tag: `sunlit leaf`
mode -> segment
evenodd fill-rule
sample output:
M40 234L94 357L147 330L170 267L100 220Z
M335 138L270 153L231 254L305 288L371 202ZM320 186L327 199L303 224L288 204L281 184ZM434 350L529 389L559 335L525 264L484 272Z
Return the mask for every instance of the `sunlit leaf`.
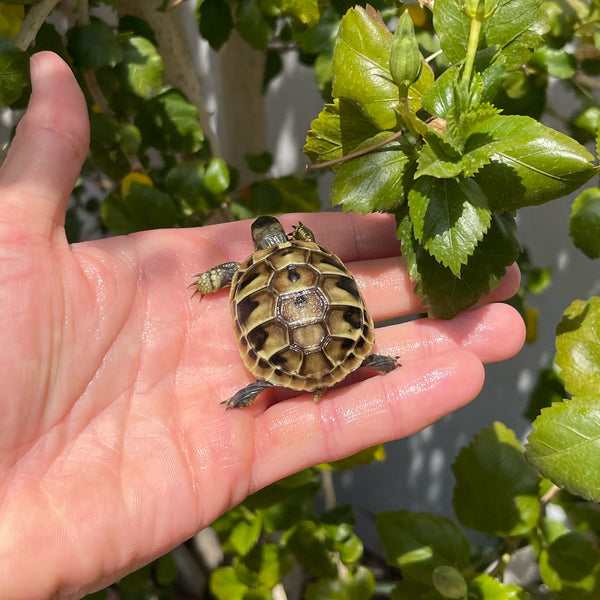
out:
M462 266L467 263L477 244L481 241L491 222L491 214L487 205L487 200L476 183L471 180L459 178L453 179L436 179L432 177L425 177L418 180L408 194L410 215L414 229L414 235L419 241L437 261L451 269L456 276L460 276Z
M377 530L386 550L386 559L389 564L398 568L408 576L424 583L430 583L433 570L442 565L447 565L462 569L468 564L469 556L468 542L457 525L447 518L427 513L418 513L402 510L401 511L383 512L377 515Z
M600 188L590 188L581 193L574 201L571 214L569 232L575 246L581 250L589 258L594 259L600 257Z

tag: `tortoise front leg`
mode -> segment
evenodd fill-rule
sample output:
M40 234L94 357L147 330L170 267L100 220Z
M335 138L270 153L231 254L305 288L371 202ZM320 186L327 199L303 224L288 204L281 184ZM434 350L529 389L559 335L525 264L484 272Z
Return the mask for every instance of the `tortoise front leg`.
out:
M233 396L227 400L220 402L226 405L226 410L233 408L240 408L248 406L253 402L257 395L265 389L274 385L268 381L258 380L241 389Z
M240 263L236 262L228 262L216 266L203 273L194 275L198 278L189 286L196 288L193 295L200 294L202 299L204 295L215 292L223 288L230 286L234 275L240 267Z
M375 370L381 374L385 374L390 372L400 365L397 361L399 357L395 357L376 354L371 354L362 362L361 367L368 367Z

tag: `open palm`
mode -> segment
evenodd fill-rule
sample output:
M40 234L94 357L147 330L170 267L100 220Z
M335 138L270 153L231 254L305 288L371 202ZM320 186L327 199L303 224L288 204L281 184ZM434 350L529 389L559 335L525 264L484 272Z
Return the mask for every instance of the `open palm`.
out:
M266 390L250 408L226 411L218 404L253 379L241 363L229 320L226 290L197 302L187 289L195 273L227 260L243 260L252 250L248 222L185 230L155 231L68 246L63 228L65 207L87 149L88 125L84 99L65 63L49 52L36 55L32 62L33 97L0 175L0 595L4 600L76 596L105 585L185 540L252 492L306 466L346 456L368 446L415 432L475 397L484 381L482 362L505 359L517 352L523 341L523 325L516 312L504 305L487 303L450 321L421 320L377 330L377 351L401 356L402 367L383 377L362 372L350 385L329 390L317 406L308 394L294 396L276 389ZM395 235L393 216L321 214L301 216L320 241L341 257L356 276L376 321L419 311L419 301L412 293ZM518 284L518 271L512 268L492 300L511 296ZM286 230L299 221L297 215L282 218Z

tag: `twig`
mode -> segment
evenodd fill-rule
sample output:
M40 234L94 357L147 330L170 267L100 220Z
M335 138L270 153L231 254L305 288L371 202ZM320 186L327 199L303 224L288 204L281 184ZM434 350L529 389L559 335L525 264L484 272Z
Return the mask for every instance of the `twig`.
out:
M428 63L432 61L436 58L442 54L443 54L443 50L439 50L433 53L426 58L425 57L425 62Z
M311 170L325 168L366 154L385 145L394 140L404 135L405 131L401 130L389 137L375 144L341 157L320 163L309 165L306 169Z
M53 10L60 0L44 0L31 7L25 18L19 31L15 37L14 42L15 46L21 50L25 51L35 39L39 30L52 10Z
M553 484L549 489L542 497L540 501L543 506L547 505L561 490L557 485Z

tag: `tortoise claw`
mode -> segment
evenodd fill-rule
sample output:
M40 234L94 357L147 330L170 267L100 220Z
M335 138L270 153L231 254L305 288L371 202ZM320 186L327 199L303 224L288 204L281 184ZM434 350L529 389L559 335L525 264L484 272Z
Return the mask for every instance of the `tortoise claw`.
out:
M233 408L242 408L248 406L253 402L257 395L265 389L274 385L268 381L258 380L253 382L241 389L233 396L227 400L220 402L221 405L226 405L226 410Z

